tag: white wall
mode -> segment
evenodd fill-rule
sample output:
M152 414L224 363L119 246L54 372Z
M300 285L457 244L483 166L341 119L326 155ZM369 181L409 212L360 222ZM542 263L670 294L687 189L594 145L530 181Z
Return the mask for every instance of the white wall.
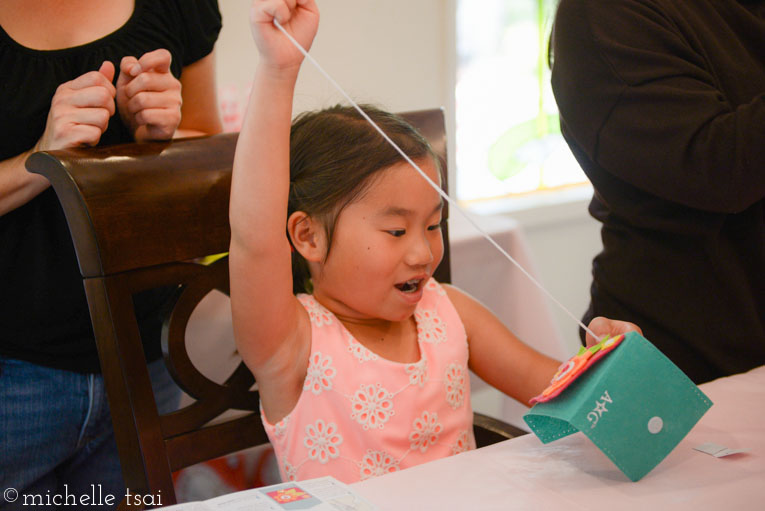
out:
M454 90L454 0L318 0L321 16L320 29L310 53L356 101L371 102L393 111L399 111L445 106L448 119L453 118ZM541 281L554 296L579 318L588 305L591 259L601 248L598 224L586 214L586 199L580 198L562 205L528 207L509 213L523 223ZM258 58L248 25L249 0L219 0L224 26L217 48L218 68L217 78L220 88L235 89L241 108L246 102L246 93ZM295 111L321 108L344 100L327 81L306 63L301 71L295 102ZM577 327L573 320L551 304L559 329L574 352L578 342ZM452 149L455 129L451 119L448 127ZM450 171L455 171L453 161L450 157ZM450 182L457 182L451 175Z
M453 91L449 70L451 29L447 29L450 0L318 0L321 18L319 31L310 53L322 66L356 101L373 102L393 111L436 107L450 104ZM219 0L224 26L217 48L219 86L236 85L243 91L251 81L258 56L248 26L249 0ZM342 101L342 96L307 63L301 71L296 94L296 110L316 109Z
M587 207L589 202L588 191L582 190L577 199L556 204L543 205L508 213L515 218L523 225L539 275L540 281L555 298L579 320L589 305L589 291L591 279L591 259L603 248L600 236L600 224L587 214ZM579 347L579 328L575 320L550 300L547 300L564 341L572 356Z

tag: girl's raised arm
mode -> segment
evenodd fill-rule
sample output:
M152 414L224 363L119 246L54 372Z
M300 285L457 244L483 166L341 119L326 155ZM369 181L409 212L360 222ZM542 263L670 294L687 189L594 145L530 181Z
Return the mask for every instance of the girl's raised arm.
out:
M258 380L264 407L269 418L279 413L270 412L270 404L278 400L271 389L294 387L302 382L299 365L296 360L303 350L306 363L310 346L310 326L292 292L291 256L286 231L289 184L289 141L294 87L303 56L273 23L274 17L305 48L309 48L318 28L318 11L313 0L253 0L250 17L253 35L260 54L247 110L235 152L231 190L230 211L231 238L230 251L230 285L234 332L238 350Z

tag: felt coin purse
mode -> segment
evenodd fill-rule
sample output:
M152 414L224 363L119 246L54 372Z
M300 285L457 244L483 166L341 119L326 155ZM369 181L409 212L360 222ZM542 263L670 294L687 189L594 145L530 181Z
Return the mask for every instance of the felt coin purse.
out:
M524 416L525 421L537 437L545 444L579 431L583 432L631 481L637 481L659 464L687 434L713 404L682 371L647 340L635 331L606 340L588 349L582 348L578 354L562 364L547 389L531 400L534 405Z

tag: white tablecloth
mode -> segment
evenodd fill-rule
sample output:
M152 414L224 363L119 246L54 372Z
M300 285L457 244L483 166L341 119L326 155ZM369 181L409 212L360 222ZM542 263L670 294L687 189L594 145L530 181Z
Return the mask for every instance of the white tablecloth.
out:
M687 436L658 466L637 482L631 482L581 432L545 445L532 434L352 485L355 490L383 510L504 510L559 509L595 511L600 510L678 510L765 510L765 366L746 373L713 381L700 387L714 404ZM747 453L718 458L697 451L692 448L709 441L733 449L750 449Z

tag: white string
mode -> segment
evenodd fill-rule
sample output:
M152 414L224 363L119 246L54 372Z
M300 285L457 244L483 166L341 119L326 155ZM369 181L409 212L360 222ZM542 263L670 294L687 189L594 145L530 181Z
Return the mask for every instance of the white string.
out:
M382 136L437 192L448 204L461 213L464 218L507 259L512 263L534 284L542 291L562 310L569 316L583 329L594 338L598 339L597 335L583 323L546 289L470 217L468 213L443 191L441 187L430 179L425 173L359 106L345 91L293 37L282 26L274 17L273 23L312 64Z

